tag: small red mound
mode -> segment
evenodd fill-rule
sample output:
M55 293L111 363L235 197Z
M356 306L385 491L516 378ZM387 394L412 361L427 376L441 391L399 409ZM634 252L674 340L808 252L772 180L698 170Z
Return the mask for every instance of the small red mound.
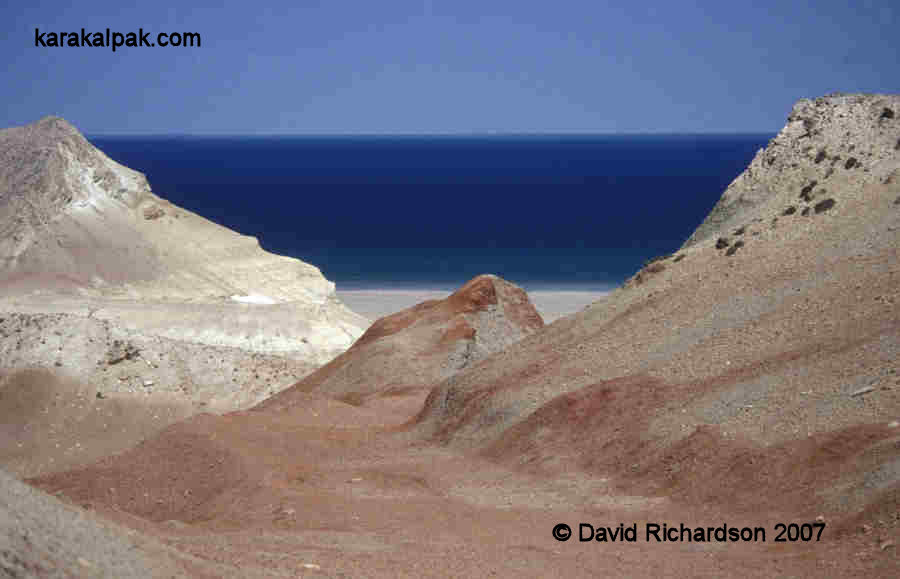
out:
M524 290L496 276L482 275L471 280L444 300L430 300L378 320L344 353L290 388L260 404L257 408L264 409L294 404L294 400L301 393L314 391L332 395L361 404L368 397L386 390L427 387L503 348L542 327L544 323Z

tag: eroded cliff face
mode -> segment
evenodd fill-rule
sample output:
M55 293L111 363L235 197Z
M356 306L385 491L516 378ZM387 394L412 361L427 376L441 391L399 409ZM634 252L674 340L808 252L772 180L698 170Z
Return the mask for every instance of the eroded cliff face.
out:
M334 287L313 264L263 251L255 238L239 234L155 196L143 174L118 164L88 142L71 124L57 117L47 117L32 124L0 131L0 377L40 367L65 376L68 383L90 384L101 395L164 395L225 410L253 403L285 387L344 351L361 335L369 322L344 306L336 296ZM110 366L106 354L118 344L134 344L143 354Z
M264 295L274 302L301 302L334 307L334 286L311 264L264 252L255 238L238 234L174 205L152 193L145 176L115 162L93 146L67 121L49 116L31 125L0 131L0 276L27 288L76 290L83 295L174 301L215 301L235 296Z
M706 239L736 229L755 216L754 209L777 194L787 192L798 198L798 202L824 199L837 189L844 193L852 194L871 184L887 184L900 179L900 95L846 95L836 94L813 99L802 99L795 104L785 126L769 144L758 152L747 169L731 183L709 215L684 244L686 248Z

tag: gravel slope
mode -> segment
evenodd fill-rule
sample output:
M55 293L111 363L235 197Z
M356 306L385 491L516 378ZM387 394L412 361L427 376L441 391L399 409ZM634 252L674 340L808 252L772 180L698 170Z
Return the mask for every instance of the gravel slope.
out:
M137 533L106 521L81 509L66 504L15 479L5 472L0 471L0 575L12 578L43 577L50 578L93 577L118 578L166 578L183 576L181 569L162 545Z

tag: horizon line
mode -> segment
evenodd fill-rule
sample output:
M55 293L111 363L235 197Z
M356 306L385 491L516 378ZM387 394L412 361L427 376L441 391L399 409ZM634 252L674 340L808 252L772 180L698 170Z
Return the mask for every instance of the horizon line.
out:
M230 137L253 138L270 138L274 137L287 138L469 138L542 137L556 138L561 137L571 138L578 137L586 138L595 137L640 136L691 136L776 135L778 130L773 131L715 131L693 132L687 131L597 132L481 132L391 133L360 132L356 133L233 133L189 133L175 132L171 133L155 132L85 132L85 136L94 137L184 137L223 138Z

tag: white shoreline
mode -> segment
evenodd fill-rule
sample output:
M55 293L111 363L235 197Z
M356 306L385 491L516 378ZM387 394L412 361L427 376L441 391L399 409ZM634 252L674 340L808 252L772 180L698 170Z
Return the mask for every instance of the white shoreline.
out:
M434 289L387 289L337 290L337 297L353 311L373 321L381 317L392 314L427 300L445 298L453 292ZM529 297L546 323L550 323L561 317L579 312L590 304L608 295L611 291L560 290L543 290L528 291Z

